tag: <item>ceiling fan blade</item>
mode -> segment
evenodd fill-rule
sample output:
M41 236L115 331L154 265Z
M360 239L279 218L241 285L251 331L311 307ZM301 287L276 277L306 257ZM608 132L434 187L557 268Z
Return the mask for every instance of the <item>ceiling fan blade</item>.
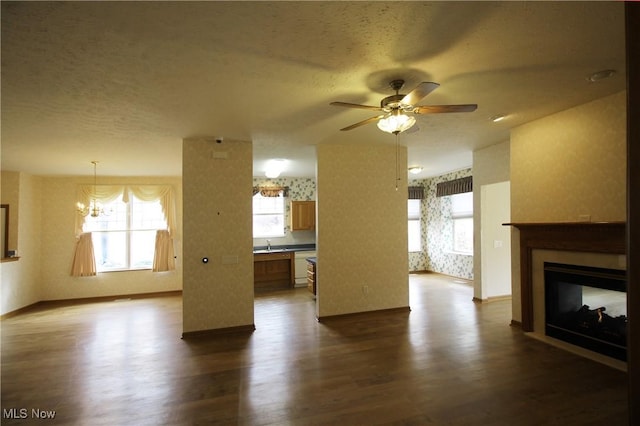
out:
M354 128L374 122L384 117L384 113L382 115L371 117L367 119L351 125L344 128L340 129L342 131L346 131L354 129Z
M426 96L439 87L439 83L429 82L421 82L418 86L403 98L401 102L403 104L410 105L414 105Z
M356 108L372 110L382 110L382 108L378 106L373 106L357 104L342 102L331 102L330 105L346 107L352 108Z
M477 108L477 104L464 104L462 105L439 105L417 106L413 111L413 113L418 114L449 113L456 112L474 112Z

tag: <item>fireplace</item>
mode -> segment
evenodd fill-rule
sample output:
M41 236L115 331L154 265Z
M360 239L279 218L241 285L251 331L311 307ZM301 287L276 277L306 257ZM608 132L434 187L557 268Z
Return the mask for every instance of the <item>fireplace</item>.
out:
M545 335L621 360L626 362L627 321L626 280L626 272L622 270L544 262L545 310Z
M626 224L622 222L567 222L563 223L514 223L506 224L518 229L514 236L519 239L519 244L513 244L519 251L520 286L514 290L514 296L520 298L520 312L514 307L514 318L520 317L522 321L512 320L512 324L520 327L531 336L602 363L626 371L626 351L620 339L604 344L599 348L587 345L598 343L601 339L583 335L576 338L577 333L569 327L547 327L546 313L545 262L568 265L579 265L578 270L583 267L622 270L626 269ZM594 315L599 318L598 309L604 307L599 312L604 319L604 314L614 317L626 316L626 310L616 312L609 299L614 296L626 298L626 281L624 291L606 289L607 300L593 299L591 295L602 290L584 281L572 290L570 286L562 286L562 291L573 295L573 300L569 305L580 310L585 305L590 306L583 309L585 316ZM582 342L568 342L558 333L562 333Z

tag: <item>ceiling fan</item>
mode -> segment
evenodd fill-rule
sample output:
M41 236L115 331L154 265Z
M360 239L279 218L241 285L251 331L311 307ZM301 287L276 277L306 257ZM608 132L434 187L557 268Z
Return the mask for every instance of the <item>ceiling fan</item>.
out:
M436 105L420 106L415 104L420 100L439 87L439 83L429 82L422 82L407 95L398 93L404 85L404 80L397 79L392 81L388 84L396 93L381 100L380 106L374 106L364 105L342 102L330 102L331 105L372 110L384 112L381 114L340 129L342 131L350 130L370 123L377 122L378 127L382 130L391 133L397 134L408 129L415 124L415 118L411 115L406 114L426 114L460 112L471 112L477 109L477 104L449 105Z

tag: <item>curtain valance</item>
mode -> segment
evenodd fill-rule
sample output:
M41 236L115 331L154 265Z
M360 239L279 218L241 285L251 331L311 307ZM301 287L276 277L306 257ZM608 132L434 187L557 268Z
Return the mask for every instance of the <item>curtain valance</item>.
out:
M408 199L424 199L424 187L418 186L414 186L416 187L408 187Z
M264 197L278 197L281 195L284 197L288 197L289 193L289 187L285 186L284 187L280 186L253 186L253 195L260 193Z
M173 236L176 229L176 219L174 193L171 185L79 185L78 192L78 202L88 206L93 198L98 202L105 204L120 199L127 204L131 194L144 201L153 201L158 200L162 207L167 223L168 232ZM76 215L76 235L82 234L85 218L80 215Z
M467 177L461 178L445 182L438 183L436 189L436 196L439 197L469 192L473 192L472 181L472 175Z

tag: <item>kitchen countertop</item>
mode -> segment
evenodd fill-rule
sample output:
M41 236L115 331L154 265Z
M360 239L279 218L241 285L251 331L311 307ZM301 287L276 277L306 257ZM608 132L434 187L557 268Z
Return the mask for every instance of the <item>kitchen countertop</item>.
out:
M311 263L316 264L316 257L307 257L306 260Z
M316 251L316 244L293 244L291 245L282 245L276 246L272 245L270 251L267 246L257 246L253 247L253 253L256 254L284 252Z

